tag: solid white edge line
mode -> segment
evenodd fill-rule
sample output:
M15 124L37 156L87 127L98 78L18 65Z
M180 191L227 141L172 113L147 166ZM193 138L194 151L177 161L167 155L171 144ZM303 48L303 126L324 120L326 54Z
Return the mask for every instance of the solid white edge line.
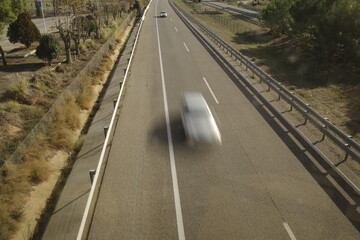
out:
M83 236L85 226L87 218L88 218L90 207L93 200L95 190L99 176L99 174L104 158L107 146L110 138L110 134L107 134L102 150L99 161L91 188L83 216L79 229L77 237L77 240L81 240ZM111 120L110 124L109 125L108 133L110 133L114 124L115 119L117 111L118 108L120 103L120 99L121 99L124 87L123 87L122 87L118 96L117 100ZM142 25L144 19L152 0L151 0L148 5L141 20L139 28L137 34L133 49L135 48L137 44L138 38ZM123 82L123 86L125 85L127 79L128 73L133 57L134 51L132 51L124 78Z
M215 116L216 119L219 124L222 125L222 124L213 106L211 105L212 112Z
M176 32L178 32L178 29L175 27Z
M182 213L180 197L178 183L176 168L173 144L171 131L169 114L168 109L168 104L167 99L165 82L163 66L160 41L158 25L158 19L156 19L156 26L158 43L159 55L160 64L161 76L163 95L166 122L168 141L171 170L173 187L176 216L179 240L185 240L185 234L184 230ZM155 11L157 11L157 5L158 1L157 0Z
M205 77L203 77L203 79L208 88L212 95L216 103L219 104L219 102L216 97L210 86L207 81Z
M291 239L292 240L296 240L296 238L291 229L289 225L287 224L289 223L284 222L283 225Z
M185 42L183 42L184 45L187 51L189 52L189 50Z

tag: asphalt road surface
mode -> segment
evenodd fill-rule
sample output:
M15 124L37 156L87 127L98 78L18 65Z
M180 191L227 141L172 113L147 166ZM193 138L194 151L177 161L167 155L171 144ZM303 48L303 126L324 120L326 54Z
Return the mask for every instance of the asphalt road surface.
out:
M258 103L247 98L192 34L173 11L166 0L153 0L143 25L127 85L122 107L89 235L89 239L230 239L359 239L359 233L332 201L301 163L299 159L254 106ZM182 127L180 113L181 93L186 91L199 91L204 95L215 117L222 135L222 146L187 146ZM170 15L166 18L158 18L160 11L167 11Z

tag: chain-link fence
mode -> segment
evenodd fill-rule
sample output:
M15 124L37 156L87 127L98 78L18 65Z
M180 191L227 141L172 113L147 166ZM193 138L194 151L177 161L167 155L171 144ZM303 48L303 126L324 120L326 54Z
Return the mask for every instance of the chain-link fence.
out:
M109 46L115 43L116 37L120 32L124 31L134 17L134 13L130 13L127 17L122 23L115 31L113 35L107 40L97 52L80 72L77 76L54 103L49 110L31 131L18 147L11 157L4 162L10 162L14 164L18 164L22 162L22 156L25 151L33 146L37 144L37 139L40 137L45 135L49 125L54 122L56 109L66 103L64 98L66 92L70 92L74 95L79 90L81 82L87 75L90 72L97 66L99 65L103 58L109 51Z
M191 7L193 11L197 14L201 14L207 17L212 19L215 23L222 26L229 31L235 34L235 36L240 35L244 38L248 39L255 43L259 43L262 39L259 36L262 32L261 28L254 26L250 26L241 21L237 21L237 16L226 15L224 10L188 2L184 2ZM238 17L241 18L241 16Z

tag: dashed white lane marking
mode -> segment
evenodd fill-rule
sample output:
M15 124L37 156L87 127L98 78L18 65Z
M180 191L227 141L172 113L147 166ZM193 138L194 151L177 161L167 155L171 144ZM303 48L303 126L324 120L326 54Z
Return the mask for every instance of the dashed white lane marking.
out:
M160 42L158 25L158 21L156 18L156 26L158 43L159 55L161 75L162 87L165 112L166 124L168 140L169 147L169 151L171 170L173 187L174 195L176 218L177 222L178 236L179 240L185 240L185 235L183 221L181 206L177 175L176 168L172 137L170 123L166 90L162 58ZM156 10L157 6L158 1L156 3Z
M283 225L291 239L292 240L296 240L296 238L291 229L289 225L285 222L284 221Z
M175 27L176 32L178 32L178 29Z
M187 51L188 53L189 51L189 50L185 42L183 42L184 45Z
M216 97L210 86L207 81L205 77L203 77L203 79L208 88L212 95L216 103L219 104L219 102Z

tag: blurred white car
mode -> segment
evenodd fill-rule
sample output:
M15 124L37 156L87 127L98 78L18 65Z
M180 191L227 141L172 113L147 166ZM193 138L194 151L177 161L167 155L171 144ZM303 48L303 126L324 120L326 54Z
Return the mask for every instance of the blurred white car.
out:
M221 144L221 135L213 116L204 98L201 93L197 92L187 92L183 94L182 109L182 120L185 132L187 138L190 143L214 143Z
M163 11L161 12L160 13L160 17L167 17L168 15L168 13L164 11Z

